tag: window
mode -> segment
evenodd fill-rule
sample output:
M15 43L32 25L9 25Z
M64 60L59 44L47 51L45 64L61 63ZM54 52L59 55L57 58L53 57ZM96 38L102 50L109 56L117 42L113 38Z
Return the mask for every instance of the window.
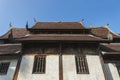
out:
M83 56L78 55L78 57L76 54L75 58L76 64L76 70L77 74L88 74L89 72L86 58L87 57Z
M120 64L116 64L116 66L120 77Z
M45 72L45 68L46 64L45 66L46 62L46 56L35 56L33 69L33 73L36 74L44 74Z
M7 74L7 73L9 66L10 63L8 62L3 62L1 63L0 64L0 75L3 75Z

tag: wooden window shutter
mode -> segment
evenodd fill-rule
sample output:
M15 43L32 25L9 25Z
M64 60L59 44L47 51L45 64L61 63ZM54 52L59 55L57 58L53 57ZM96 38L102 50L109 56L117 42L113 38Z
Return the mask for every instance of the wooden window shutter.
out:
M45 73L46 63L46 56L35 56L33 68L33 73L36 74L44 74Z
M0 75L4 75L7 74L8 69L10 64L9 62L4 62L0 63Z
M89 73L87 61L85 56L81 56L79 55L77 56L76 54L75 58L76 66L76 70L77 74L88 74Z

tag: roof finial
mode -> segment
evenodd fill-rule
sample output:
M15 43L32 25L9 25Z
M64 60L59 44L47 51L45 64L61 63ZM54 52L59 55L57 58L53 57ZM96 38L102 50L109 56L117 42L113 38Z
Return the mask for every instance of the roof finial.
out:
M9 33L8 37L11 41L13 38L13 29L12 31L13 25L12 27L11 21L9 25L10 31L10 35Z
M28 20L26 23L26 28L28 31Z
M108 28L109 26L109 24L107 24L104 26Z
M12 29L13 28L12 23L10 21L9 28Z
M84 19L81 19L80 23L83 24Z
M34 17L34 23L38 22L37 21Z
M80 20L83 22L84 20L85 19Z

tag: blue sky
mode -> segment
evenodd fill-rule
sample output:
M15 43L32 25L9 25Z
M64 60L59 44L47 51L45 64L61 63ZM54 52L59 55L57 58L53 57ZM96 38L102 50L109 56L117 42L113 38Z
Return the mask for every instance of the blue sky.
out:
M91 23L94 26L103 26L109 23L111 25L109 26L114 32L119 33L120 33L120 0L0 0L0 36L9 30L9 23L11 22L13 26L18 27L25 27L26 21L28 20L30 26L34 25L33 17L34 18L36 18L36 20L41 22L64 21L76 21L78 22L82 20L80 19L84 19L84 26L85 24L88 28Z

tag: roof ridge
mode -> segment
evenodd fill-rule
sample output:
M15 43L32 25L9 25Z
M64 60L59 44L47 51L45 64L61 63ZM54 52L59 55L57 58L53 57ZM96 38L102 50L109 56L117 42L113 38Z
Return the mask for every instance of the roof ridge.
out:
M115 35L120 37L120 35L114 32L108 27L106 27L109 31Z
M100 37L90 34L89 35L89 36L94 37L100 39L107 40L109 39L104 39Z
M9 46L18 45L22 45L19 43L15 44L1 44L0 46Z
M25 36L25 37L34 36L85 36L87 34L37 34L33 35L35 34L30 34L29 36Z
M101 45L120 45L120 43L112 43L108 44L104 43L101 43Z
M77 22L79 21L51 21L49 22L48 20L48 23L57 23L62 22L60 23L64 22L62 23L66 22L70 23L69 22L71 23ZM40 23L42 23L41 21ZM45 23L47 23L46 21ZM38 21L38 23L39 23L39 22ZM44 23L44 22L43 21L43 23Z
M94 29L99 28L97 29L102 28L106 28L103 26L99 27L93 27L89 29Z
M62 29L75 29L73 28L77 29L81 29L79 28L83 29L87 27L86 26L80 22L39 22L35 23L32 27L33 28L37 28L44 29L42 28L47 29L56 29L56 28L60 29L64 28Z
M23 28L14 27L14 28L11 29L25 29L27 28Z
M2 37L6 35L10 32L10 28L8 31L9 32L7 32L4 34L0 36L0 39L2 39Z

